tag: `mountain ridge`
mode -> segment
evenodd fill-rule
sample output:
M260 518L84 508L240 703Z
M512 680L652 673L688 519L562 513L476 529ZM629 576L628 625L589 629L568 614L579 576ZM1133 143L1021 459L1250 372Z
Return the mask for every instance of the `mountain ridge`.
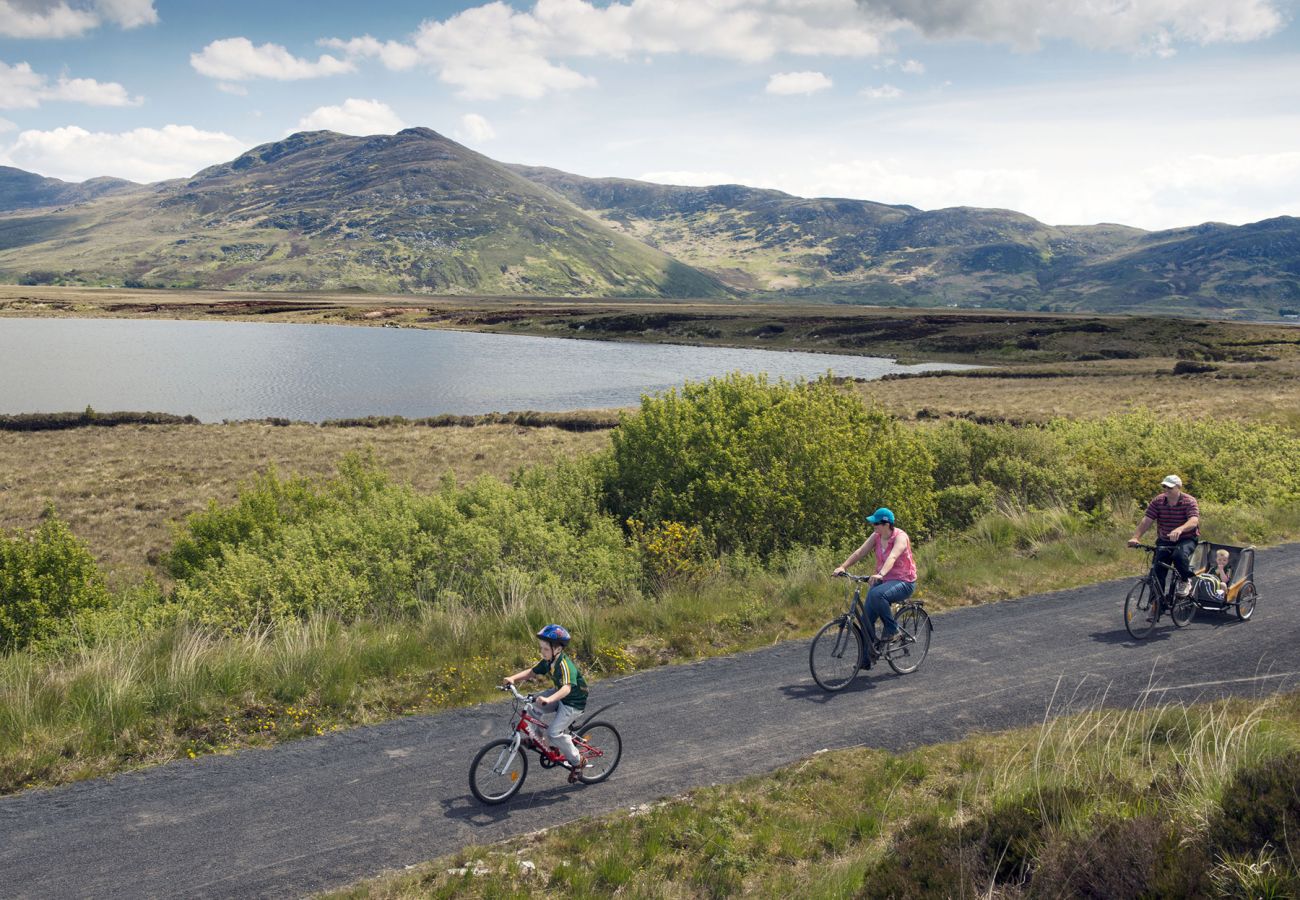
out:
M1153 232L1114 223L1051 226L1013 210L961 206L935 210L847 198L806 198L746 185L679 186L616 178L588 178L547 167L499 163L427 128L410 128L393 135L348 136L326 131L299 132L182 179L146 185L100 178L76 185L0 167L0 280L257 290L351 289L421 293L619 297L738 297L922 306L982 306L1063 311L1214 312L1245 317L1279 314L1300 303L1300 218L1285 216L1237 227L1215 222Z

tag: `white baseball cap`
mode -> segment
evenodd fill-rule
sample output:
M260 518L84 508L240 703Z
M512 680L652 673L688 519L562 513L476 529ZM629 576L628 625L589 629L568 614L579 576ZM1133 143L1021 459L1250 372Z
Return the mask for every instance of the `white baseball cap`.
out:
M1161 483L1163 487L1181 487L1183 483L1181 478L1177 474L1172 474L1165 477Z

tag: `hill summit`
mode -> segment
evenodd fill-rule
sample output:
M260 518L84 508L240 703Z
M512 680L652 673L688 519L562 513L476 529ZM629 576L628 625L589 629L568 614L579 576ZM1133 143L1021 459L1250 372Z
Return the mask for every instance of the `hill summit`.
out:
M919 306L979 306L1056 311L1203 313L1242 317L1292 315L1300 308L1300 218L1282 217L1241 226L1211 223L1153 233L1121 225L1049 226L1017 211L963 207L933 210L844 198L807 198L739 185L673 186L616 178L588 178L552 169L501 164L426 128L358 138L325 131L297 133L185 178L143 186L108 178L74 185L9 168L0 168L0 281L257 290L358 290L423 294L702 298L733 296Z
M424 293L531 294L626 296L713 296L725 291L716 280L634 239L615 232L549 190L431 130L414 127L389 136L353 137L325 131L300 133L252 149L232 161L200 171L194 177L117 192L69 208L13 211L0 220L0 275L147 286L265 290L346 289Z

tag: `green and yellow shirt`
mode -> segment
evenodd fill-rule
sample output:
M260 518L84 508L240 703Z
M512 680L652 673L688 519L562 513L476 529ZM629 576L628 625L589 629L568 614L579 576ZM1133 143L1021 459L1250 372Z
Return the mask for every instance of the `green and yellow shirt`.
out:
M552 661L543 659L532 669L533 673L540 675L550 674L557 689L566 685L572 685L570 692L561 702L576 710L584 710L588 694L585 680L575 663L567 655L563 653Z

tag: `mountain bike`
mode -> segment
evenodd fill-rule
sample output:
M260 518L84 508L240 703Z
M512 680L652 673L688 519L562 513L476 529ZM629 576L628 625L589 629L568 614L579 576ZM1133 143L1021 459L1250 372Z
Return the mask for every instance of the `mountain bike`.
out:
M900 604L894 614L899 630L899 638L886 644L879 639L873 627L869 636L864 636L861 625L864 609L861 584L871 580L870 576L845 575L853 584L847 611L822 627L812 641L809 654L810 669L815 682L826 691L835 692L848 686L863 666L863 649L865 644L871 663L883 658L897 674L907 674L918 669L927 655L933 628L930 618L919 600L910 598Z
M1173 564L1167 561L1155 562L1156 546L1139 544L1133 548L1145 550L1152 558L1152 564L1148 573L1140 578L1129 591L1125 600L1125 626L1130 635L1138 641L1148 636L1166 611L1176 626L1181 628L1189 624L1195 613L1196 605L1190 593L1181 597L1176 594L1178 574Z
M475 797L485 804L497 804L508 800L520 790L528 773L528 751L536 752L542 768L562 767L573 773L573 767L559 750L545 744L541 738L548 728L535 705L538 695L521 693L511 684L498 687L513 694L510 737L491 741L478 752L471 764L469 775L470 788ZM605 780L613 773L621 758L621 737L613 725L603 721L594 721L595 717L615 704L610 704L578 720L567 729L584 765L571 779L587 784L595 784Z

